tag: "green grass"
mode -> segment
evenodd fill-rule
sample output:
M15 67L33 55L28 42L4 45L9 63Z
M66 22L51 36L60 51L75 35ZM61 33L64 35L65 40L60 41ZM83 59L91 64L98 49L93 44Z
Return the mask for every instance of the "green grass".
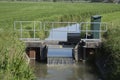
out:
M8 3L1 2L0 5L0 28L8 29L8 28L12 30L13 29L13 25L14 21L20 21L18 20L23 21L62 21L60 22L67 21L74 21L72 22L76 21L78 22L85 21L85 18L90 17L92 15L98 14L99 15L107 13L110 13L115 12L120 10L120 5L111 4L97 3L31 3L33 2L25 3L27 2L23 3L16 3L12 2ZM41 33L38 34L42 34L40 38L45 38L46 35L43 34L45 34L43 30ZM26 34L28 34L27 32Z
M80 21L78 22L85 20L83 19L92 15L99 14L115 12L120 10L120 5L111 4L107 4L101 3L100 4L94 3L95 4L91 3L73 3L75 4L71 3L54 3L56 4L52 3L0 3L0 17L1 25L0 23L1 28L3 26L7 28L8 28L10 27L10 29L12 25L13 27L13 22L16 21L21 20L25 20L25 21L27 20L32 21L36 20L43 21Z
M27 3L7 2L0 2L0 45L1 43L0 50L0 56L3 58L0 58L0 79L4 80L8 80L9 77L12 80L29 80L33 78L32 75L32 74L28 66L26 65L22 56L24 51L24 48L22 44L14 35L13 29L13 25L14 21L55 21L75 21L79 22L84 21L92 15L103 15L103 21L104 21L115 24L116 26L113 26L109 24L109 35L106 40L109 40L108 42L112 40L109 39L114 38L115 38L114 42L116 42L120 38L117 38L117 34L118 32L113 34L110 28L111 28L111 26L115 29L113 30L118 30L117 27L117 26L119 27L119 20L120 18L117 17L119 17L120 5L113 4L97 3L33 3L31 2ZM39 33L40 36L45 37L45 32L43 31ZM112 45L110 46L115 45L110 43ZM6 74L6 76L2 75L5 74ZM29 33L28 37L30 35ZM116 47L115 50L117 49ZM118 25L116 25L117 23ZM12 53L12 57L11 55ZM115 37L114 35L115 34Z
M0 34L0 58L1 56L0 61L0 80L30 80L34 79L34 76L32 71L28 65L25 58L24 49L25 49L24 44L18 41L17 40L15 36L13 37L12 35L14 34L8 30L4 30L6 31L1 31Z

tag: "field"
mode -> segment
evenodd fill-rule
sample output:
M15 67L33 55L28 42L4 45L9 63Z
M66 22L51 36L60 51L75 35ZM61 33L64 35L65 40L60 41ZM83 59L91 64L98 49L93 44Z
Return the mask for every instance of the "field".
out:
M23 2L25 3L19 2L21 3L15 2L0 2L0 44L0 56L3 58L0 58L0 79L8 80L8 78L11 78L11 80L29 80L33 78L33 76L31 70L30 71L29 66L26 65L23 58L24 46L17 38L13 30L13 25L14 21L57 21L62 21L60 22L67 21L75 21L79 22L88 20L88 17L89 19L91 15L102 15L103 17L102 21L104 22L108 22L109 26L109 30L105 39L105 48L106 50L110 48L112 52L113 51L117 51L116 54L119 55L120 55L120 48L119 50L120 43L119 39L120 39L119 35L120 29L119 31L120 23L120 5L113 4L97 3L37 3L27 2L29 3ZM115 76L120 74L120 69L117 63L114 65L118 67L116 70L118 71L117 73L113 73ZM116 59L113 60L120 60L118 56L112 56ZM39 34L44 37L45 37L44 31ZM6 76L2 75L5 74ZM25 67L24 68L24 69L21 68ZM17 57L20 56L22 57ZM116 46L115 44L116 42Z

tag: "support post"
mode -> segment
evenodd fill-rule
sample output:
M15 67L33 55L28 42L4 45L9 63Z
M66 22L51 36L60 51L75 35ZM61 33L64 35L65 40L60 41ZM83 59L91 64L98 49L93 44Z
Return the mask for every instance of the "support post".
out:
M54 29L53 31L54 27L54 23L52 21L52 36L51 40L53 40L53 35Z
M35 20L34 22L34 40L35 38Z
M68 21L67 33L71 32L69 30L70 23Z

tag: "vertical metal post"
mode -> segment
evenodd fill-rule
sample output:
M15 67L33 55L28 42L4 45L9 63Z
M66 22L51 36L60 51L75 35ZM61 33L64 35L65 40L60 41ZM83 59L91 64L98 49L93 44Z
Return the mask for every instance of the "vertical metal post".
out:
M54 30L53 32L54 27L54 23L52 21L52 41L53 39L53 34Z
M80 34L82 31L82 22L78 24L81 26L79 26L80 28Z
M22 22L20 22L20 28L21 26L20 33L21 31L20 38L24 37L23 36L22 33L23 35L22 31L23 32L22 26Z
M35 38L35 20L34 22L34 40Z
M70 23L68 21L67 33L69 33L69 31Z
M77 32L77 26L78 26L80 25L76 23L76 27L75 32Z
M86 24L88 23L85 23L86 31L86 35L85 33L86 36L85 36L87 40L87 27Z

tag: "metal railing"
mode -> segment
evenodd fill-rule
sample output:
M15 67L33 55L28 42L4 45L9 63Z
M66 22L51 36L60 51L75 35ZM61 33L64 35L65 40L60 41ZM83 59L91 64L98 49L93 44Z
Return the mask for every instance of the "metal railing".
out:
M18 32L19 34L20 41L21 40L25 40L25 39L29 40L27 39L32 40L38 40L39 38L40 37L36 37L36 33L41 31L45 31L49 32L51 29L53 33L54 32L56 31L59 32L76 32L78 30L77 27L78 26L80 26L76 23L78 22L48 22L34 21L15 21L14 24L14 31ZM34 32L32 34L34 35L31 37L24 37L25 33L24 35L24 32ZM66 30L57 30L56 27L67 27ZM75 26L75 29L74 30L70 30L70 27L68 26L73 25ZM30 39L31 38L33 39Z
M26 32L33 31L33 33L34 37L31 38L36 38L36 37L35 33L40 31L42 26L42 25L40 21L15 21L14 24L14 31L16 31L20 32L20 38L23 38L23 32ZM38 28L36 30L36 23L39 23L40 24ZM25 28L29 27L28 28L28 29ZM33 29L30 29L31 28Z
M53 31L66 32L76 32L77 30L78 23L76 22L43 22L44 31L51 31L49 30L51 29L55 29ZM56 27L67 27L67 29L65 30L55 30ZM70 30L70 27L68 27L72 25L75 25L75 30ZM48 29L47 28L48 24L50 28L50 29Z
M81 39L85 41L91 41L89 40L96 41L101 41L102 33L106 32L107 30L107 23L105 22L81 22L80 25L80 29L81 33L84 33L85 37ZM88 35L92 34L90 33L95 33L93 32L98 32L99 34L99 38L98 39L94 38L88 38ZM97 25L95 24L100 25L99 28L99 30L92 30L91 27L92 23L93 24Z
M107 31L107 23L105 22L79 22L81 23L75 22L49 22L33 21L14 21L14 31L19 33L19 38L22 40L26 40L24 39L31 40L41 40L40 38L36 36L36 33L42 31L48 31L48 33L51 29L54 33L54 31L63 32L72 33L77 32L79 26L80 32L80 33L84 33L85 35L85 37L81 39L84 40L96 40L98 39L91 38L93 39L88 39L86 34L94 32L98 32L100 36L100 38L98 40L100 40L101 39L101 33L103 33ZM98 24L100 25L100 29L98 30L91 30L90 26L92 25L90 24ZM27 33L32 32L32 35L34 36L30 37L25 37L23 36L27 34L23 34L29 32ZM65 30L56 30L58 29L55 29L59 27L67 27ZM74 30L70 30L70 27L68 26L72 26L70 25L74 25L75 29L74 27Z

